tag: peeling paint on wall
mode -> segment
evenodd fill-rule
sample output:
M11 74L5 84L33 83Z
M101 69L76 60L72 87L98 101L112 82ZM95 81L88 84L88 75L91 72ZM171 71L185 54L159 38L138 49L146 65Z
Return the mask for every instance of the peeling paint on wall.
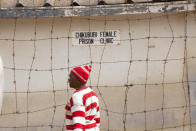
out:
M126 5L128 4L118 5L112 5L94 6L90 6L84 7L86 6L74 7L48 7L28 8L26 7L22 8L13 8L9 9L3 8L0 11L0 17L4 18L15 17L48 17L59 16L63 17L78 16L91 16L110 15L115 15L132 14L136 14L155 13L176 12L191 11L195 11L195 5L194 3L190 3L180 2L182 3L176 2L178 3L170 3L164 4L160 3L148 4L132 4Z

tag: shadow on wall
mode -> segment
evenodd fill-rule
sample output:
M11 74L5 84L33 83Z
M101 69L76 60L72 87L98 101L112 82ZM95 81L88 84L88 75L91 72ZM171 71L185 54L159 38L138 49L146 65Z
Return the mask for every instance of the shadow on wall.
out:
M189 81L190 95L190 101L191 111L190 109L191 117L191 122L194 123L196 122L196 84L194 80L196 79L196 75L192 75L194 76L189 77Z

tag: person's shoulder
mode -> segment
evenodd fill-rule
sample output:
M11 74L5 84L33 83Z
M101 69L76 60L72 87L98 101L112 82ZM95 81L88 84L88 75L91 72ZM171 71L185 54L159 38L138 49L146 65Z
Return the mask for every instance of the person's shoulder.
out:
M80 100L84 97L82 96L85 95L88 91L89 93L89 88L88 87L84 87L84 88L77 90L72 94L72 99L75 100Z
M73 93L72 95L72 99L80 99L81 97L80 93L78 91L77 93Z
M74 93L73 95L72 93L71 100L71 105L82 105L83 104L81 95L78 95L78 93Z
M91 94L93 94L97 96L97 94L92 88L88 87L87 89L88 91L87 92Z

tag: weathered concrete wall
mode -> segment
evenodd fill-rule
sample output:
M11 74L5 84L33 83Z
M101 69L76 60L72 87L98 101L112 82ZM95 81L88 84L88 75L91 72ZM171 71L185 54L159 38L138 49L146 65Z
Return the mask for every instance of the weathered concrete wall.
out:
M71 67L88 63L93 62L93 70L88 84L96 91L99 96L101 108L101 130L118 130L137 131L152 130L164 128L164 131L185 131L196 130L196 125L189 126L190 120L189 111L191 114L191 122L196 124L196 119L195 114L196 110L194 106L189 109L189 92L187 83L187 79L193 81L189 83L191 98L191 105L195 105L195 80L196 76L195 67L195 55L196 30L195 13L188 12L187 17L185 13L140 15L102 16L90 17L54 18L38 18L0 19L0 55L3 59L5 72L5 86L3 96L4 97L2 111L0 118L0 131L24 131L28 128L29 131L57 131L62 130L64 123L64 116L65 112L64 107L68 99L73 91L67 86L68 72L68 67ZM97 46L93 45L89 46L76 46L72 45L71 37L72 31L107 30L116 30L120 29L121 41L119 45L115 45ZM189 58L185 63L183 58Z
M2 108L3 92L2 94L3 91L4 85L4 76L3 63L1 57L0 58L0 112Z
M195 59L191 59L187 61L188 75L189 84L190 92L190 103L192 106L191 111L190 109L191 113L191 117L192 123L195 123L196 121L196 91L195 85L196 77L195 75L196 73L195 69L196 65L196 61ZM188 23L187 32L188 30L187 35L189 36L193 36L196 32L196 28L195 24L196 26L196 21L195 16L194 14L190 14L188 18L187 25ZM188 52L187 55L188 57L192 57L196 55L196 52L194 51L196 48L195 41L196 39L194 38L192 39L188 39L187 42L187 48ZM192 129L196 129L196 127L194 128Z
M3 18L21 18L48 17L69 17L78 16L76 17L83 16L94 16L111 15L140 14L157 13L161 13L188 12L195 11L195 3L193 2L182 1L180 2L173 2L151 3L147 3L127 4L121 4L101 5L97 6L95 3L97 2L95 1L91 1L93 5L89 6L77 6L57 7L39 7L41 6L36 7L32 7L14 8L1 8L0 11L0 17ZM81 2L85 5L85 1Z

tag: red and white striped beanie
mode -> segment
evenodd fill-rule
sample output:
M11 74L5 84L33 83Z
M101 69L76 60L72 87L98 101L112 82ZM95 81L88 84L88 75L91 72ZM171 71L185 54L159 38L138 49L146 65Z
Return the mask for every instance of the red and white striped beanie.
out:
M71 71L82 83L86 83L89 77L91 70L91 65L85 65L83 66L79 66L72 69Z

